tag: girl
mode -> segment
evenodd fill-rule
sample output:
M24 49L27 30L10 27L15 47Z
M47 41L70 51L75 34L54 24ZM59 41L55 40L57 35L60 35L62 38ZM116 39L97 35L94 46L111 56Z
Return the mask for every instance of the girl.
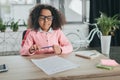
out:
M21 47L20 52L21 55L31 55L45 53L54 53L59 55L60 54L66 54L72 52L73 48L71 44L65 36L61 30L62 29L62 25L65 23L65 19L61 13L55 8L49 5L41 4L39 4L35 6L31 12L29 16L30 20L29 18L29 24L28 24L31 28L31 30L27 36L27 37L23 46Z

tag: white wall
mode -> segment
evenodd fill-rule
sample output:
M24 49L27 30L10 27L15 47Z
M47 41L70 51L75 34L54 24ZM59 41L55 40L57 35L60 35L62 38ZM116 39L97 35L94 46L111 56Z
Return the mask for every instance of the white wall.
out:
M69 32L78 33L80 35L81 35L81 33L86 36L83 37L89 36L88 35L88 29L89 31L88 26L87 24L67 24L63 26L63 32L66 34L71 33ZM78 31L79 31L80 32L78 32Z

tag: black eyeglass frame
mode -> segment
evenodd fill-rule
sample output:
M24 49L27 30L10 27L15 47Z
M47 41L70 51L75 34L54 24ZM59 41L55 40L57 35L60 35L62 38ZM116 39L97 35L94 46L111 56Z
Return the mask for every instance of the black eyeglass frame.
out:
M52 16L48 16L40 15L39 18L40 22L41 21L45 20L44 21L47 19L48 21L52 21L54 17Z

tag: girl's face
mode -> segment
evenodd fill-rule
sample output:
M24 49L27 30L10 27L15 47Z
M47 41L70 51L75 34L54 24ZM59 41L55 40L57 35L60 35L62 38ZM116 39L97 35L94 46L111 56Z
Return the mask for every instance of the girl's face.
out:
M40 14L39 19L38 21L40 26L42 30L47 32L49 29L52 23L53 17L50 11L50 10L47 9L43 9Z

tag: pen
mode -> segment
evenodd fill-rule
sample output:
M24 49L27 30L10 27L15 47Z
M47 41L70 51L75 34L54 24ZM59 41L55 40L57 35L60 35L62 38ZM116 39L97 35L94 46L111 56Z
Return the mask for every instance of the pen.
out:
M53 47L54 46L44 46L46 47L41 47L41 49Z

